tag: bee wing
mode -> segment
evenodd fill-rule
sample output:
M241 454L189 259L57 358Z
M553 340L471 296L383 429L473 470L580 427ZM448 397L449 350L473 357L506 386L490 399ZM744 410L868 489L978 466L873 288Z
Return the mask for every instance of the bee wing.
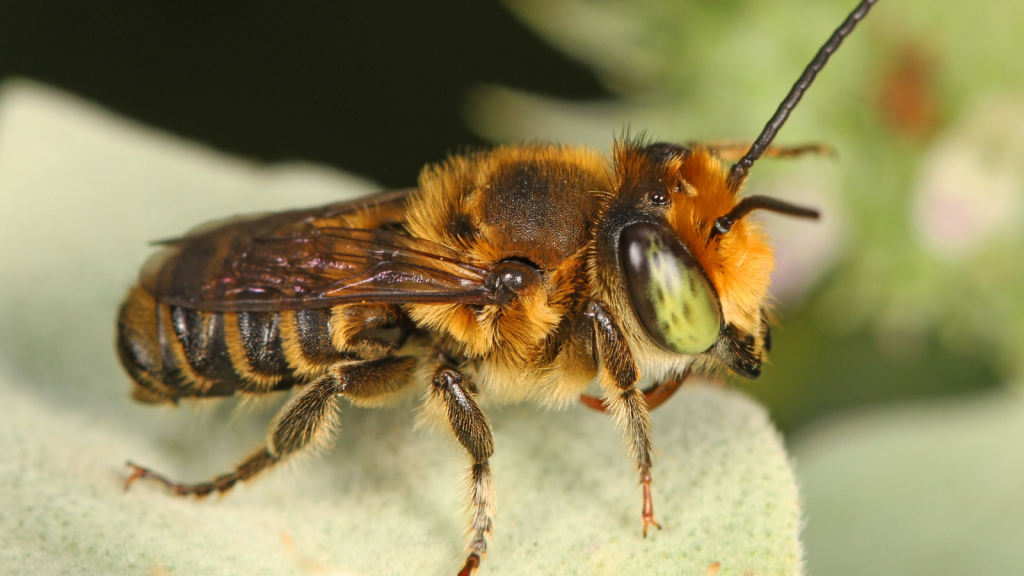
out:
M262 311L321 308L349 302L492 304L492 298L484 283L488 270L466 261L457 251L431 241L408 236L395 228L405 217L405 200L412 190L405 190L369 198L320 208L223 221L202 226L182 238L161 243L167 246L144 266L140 284L160 301L192 309L215 311Z

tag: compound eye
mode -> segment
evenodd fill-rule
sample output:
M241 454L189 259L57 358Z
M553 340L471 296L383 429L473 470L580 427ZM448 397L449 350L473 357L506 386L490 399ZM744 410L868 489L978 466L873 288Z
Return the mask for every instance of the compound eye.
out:
M625 228L620 236L619 255L624 270L627 289L634 310L649 336L664 350L680 354L697 354L708 350L716 341L721 330L721 312L717 297L702 268L682 242L673 234L661 227L650 223L636 223Z

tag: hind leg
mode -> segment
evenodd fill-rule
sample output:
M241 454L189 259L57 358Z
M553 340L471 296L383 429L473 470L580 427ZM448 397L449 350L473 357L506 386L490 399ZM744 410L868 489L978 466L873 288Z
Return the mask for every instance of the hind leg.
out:
M290 455L311 447L322 446L336 427L339 395L359 404L378 404L410 382L416 359L405 357L387 357L382 359L333 367L327 374L307 386L280 410L269 430L268 443L247 458L231 472L218 476L211 481L192 484L179 483L151 470L128 462L132 472L125 485L126 490L138 479L148 479L161 484L178 495L206 496L213 491L224 493L240 481L244 481L271 467Z

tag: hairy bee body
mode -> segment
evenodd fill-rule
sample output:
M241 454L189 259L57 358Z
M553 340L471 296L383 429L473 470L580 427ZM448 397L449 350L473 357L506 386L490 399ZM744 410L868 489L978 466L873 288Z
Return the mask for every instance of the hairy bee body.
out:
M450 159L423 171L418 188L331 206L209 224L171 242L148 262L120 311L117 344L122 362L135 384L134 398L148 403L296 390L272 423L267 443L230 472L203 484L180 484L136 465L134 476L155 479L182 495L222 492L299 451L323 444L336 424L340 397L362 406L382 406L406 390L424 389L424 416L446 423L471 457L470 480L473 517L466 570L472 571L487 549L494 507L489 459L495 446L479 400L524 401L561 406L581 398L592 383L600 383L604 405L590 398L589 406L607 409L624 426L644 487L644 530L655 524L650 492L650 429L647 394L691 371L723 367L750 378L758 375L765 341L763 307L772 255L757 229L741 221L729 235L709 240L716 218L736 205L736 192L710 149L627 141L618 144L611 160L585 148L537 144L505 147ZM693 337L705 342L692 351L673 348ZM655 407L676 388L668 386L650 405ZM736 267L743 267L746 281L734 280ZM694 322L698 309L709 322Z
M203 226L165 245L146 265L119 312L117 345L122 362L135 384L134 398L149 403L294 390L271 424L267 442L230 471L206 483L182 484L135 464L129 482L147 477L184 496L225 491L299 451L323 444L337 423L341 397L357 405L379 406L408 390L422 390L425 417L444 423L469 456L470 537L461 576L474 574L488 548L494 510L493 483L489 460L496 448L481 400L531 401L560 407L576 400L609 413L622 428L643 487L643 532L655 523L651 492L651 428L648 412L669 397L689 373L726 372L757 378L770 340L765 312L773 254L758 226L744 217L757 209L816 219L818 212L764 196L739 196L750 166L761 156L794 156L824 147L772 148L771 141L819 70L876 0L863 0L820 50L757 139L730 168L720 161L735 154L737 145L681 145L625 139L615 143L610 159L584 147L537 144L510 146L455 157L423 170L416 188L313 209L229 220ZM584 393L594 383L601 387L600 400Z
M175 242L145 268L142 281L130 292L119 317L118 347L122 362L137 385L134 394L141 401L160 402L192 397L213 397L281 391L317 379L334 366L371 362L400 365L387 387L397 391L409 383L418 364L414 356L395 356L412 336L411 353L433 348L464 367L481 389L500 401L534 400L559 405L575 400L598 375L590 319L583 314L584 302L598 297L623 299L623 294L602 294L592 256L602 253L595 237L601 214L610 208L615 167L590 149L535 144L501 149L455 158L425 170L418 191L409 194L400 210L382 209L373 199L315 210L216 224ZM533 282L504 304L484 305L457 303L348 303L292 309L247 309L243 303L229 310L161 298L167 276L183 290L195 290L189 279L202 282L211 269L225 269L223 261L232 244L281 227L283 223L308 222L314 229L340 225L362 230L394 230L444 246L487 268L508 262ZM651 383L684 370L690 358L674 358L667 362L651 360ZM642 328L629 326L635 351L656 357L665 355L642 338ZM635 162L658 164L636 145L620 155ZM741 360L760 363L756 345ZM743 334L749 344L757 334ZM655 170L643 177L661 178ZM641 164L619 170L649 168Z
M582 294L576 285L584 277L579 253L591 236L589 227L600 205L592 190L608 188L604 164L585 166L567 156L578 151L547 147L530 151L529 158L522 158L524 149L508 149L470 159L456 158L424 175L424 191L411 196L405 209L413 218L396 222L380 214L371 197L360 210L346 204L342 218L331 217L331 207L312 212L317 227L335 223L366 230L398 228L462 251L470 251L482 262L496 263L510 258L535 265L542 275L561 274L555 299L539 293L524 308L486 317L470 305L405 305L386 303L353 303L289 310L211 310L161 301L158 276L171 267L180 283L180 267L193 272L217 266L216 255L225 253L240 233L258 234L260 219L227 224L174 243L146 272L124 303L119 319L118 348L122 362L136 383L135 398L149 402L176 401L180 398L258 394L283 390L317 379L334 365L378 361L393 355L410 338L440 347L451 359L492 361L501 366L551 368L559 354L557 339L545 342L551 334L572 329L565 312L579 308ZM452 334L430 335L431 328L440 323L451 329ZM403 370L398 380L411 378L411 370ZM269 216L275 227L281 216ZM478 181L488 193L478 194ZM413 365L406 356L403 369Z

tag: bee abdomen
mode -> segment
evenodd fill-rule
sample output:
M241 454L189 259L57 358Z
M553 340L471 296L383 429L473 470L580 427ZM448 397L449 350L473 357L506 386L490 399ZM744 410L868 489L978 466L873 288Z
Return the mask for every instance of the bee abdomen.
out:
M403 341L407 330L394 323L393 314L342 314L345 336L331 335L342 326L332 328L332 308L293 311L223 312L199 311L159 302L143 288L137 286L130 293L122 307L119 319L117 344L122 363L136 384L133 394L137 400L154 403L174 402L183 397L206 397L227 396L236 393L264 393L283 390L319 377L335 363L387 355Z
M165 372L176 373L182 384L192 395L215 396L230 394L241 383L231 361L226 340L223 314L197 311L175 306L160 305L157 310Z
M272 390L291 375L280 339L281 314L275 312L239 312L225 314L225 341L232 364L242 381L242 389L259 392Z
M137 285L129 294L121 308L118 321L118 332L116 344L122 364L136 385L133 391L133 397L137 400L149 403L175 402L180 395L178 387L169 383L170 379L164 368L164 363L160 343L160 335L157 320L157 304L154 298Z
M317 366L327 366L340 360L350 359L354 357L340 352L333 346L330 328L332 309L307 309L285 313L283 320L283 332L284 352L289 363L296 372L318 371Z

